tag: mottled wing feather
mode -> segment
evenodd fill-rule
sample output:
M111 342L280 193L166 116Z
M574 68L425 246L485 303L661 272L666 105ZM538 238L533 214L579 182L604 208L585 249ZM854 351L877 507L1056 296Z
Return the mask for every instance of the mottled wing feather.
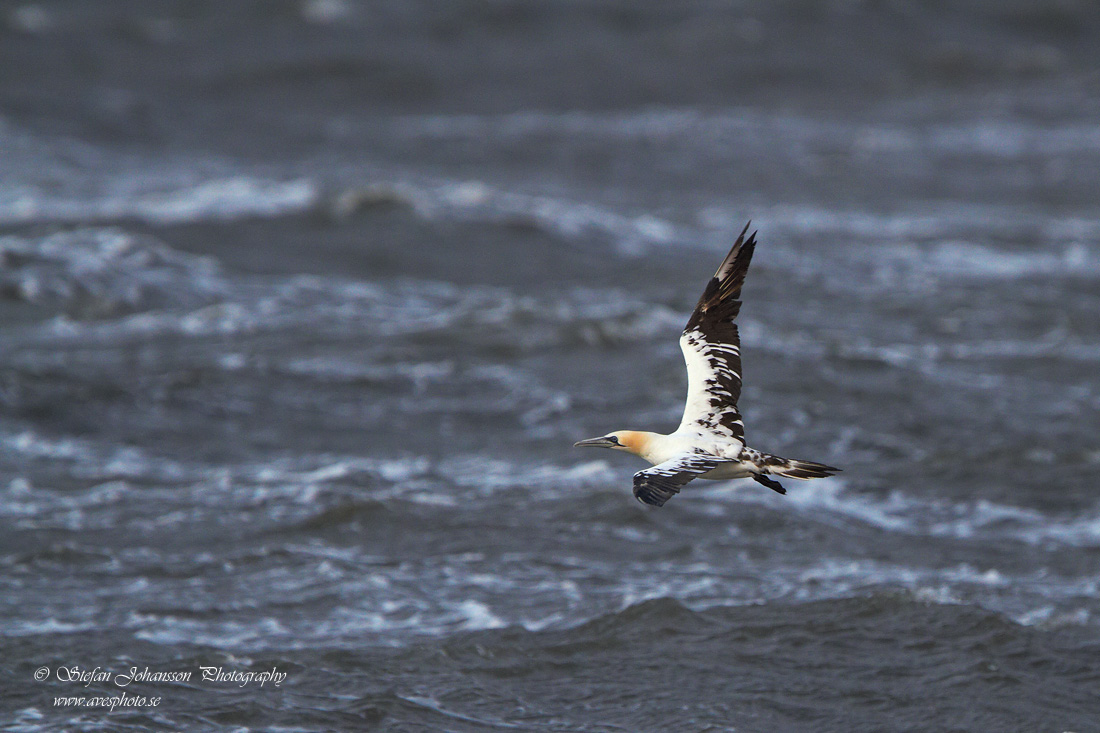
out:
M741 308L740 294L755 245L755 232L746 239L747 225L707 286L684 330L680 342L688 372L688 394L680 430L692 428L722 437L744 441L744 425L737 408L742 383L739 335L734 321Z
M670 498L679 492L680 487L702 474L706 473L725 462L719 458L698 454L684 454L634 474L633 493L638 500L644 503L660 507Z

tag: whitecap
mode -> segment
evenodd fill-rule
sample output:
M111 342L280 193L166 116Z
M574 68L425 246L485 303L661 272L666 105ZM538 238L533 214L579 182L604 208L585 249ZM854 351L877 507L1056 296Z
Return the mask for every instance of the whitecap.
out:
M210 220L227 220L258 216L272 217L313 209L321 197L319 188L311 179L272 180L236 172L224 176L213 172L210 178L193 181L181 174L138 171L119 171L116 178L111 180L112 189L102 189L83 192L57 193L28 184L12 187L0 199L0 224L50 223L84 223L107 222L130 218L161 225ZM70 177L78 177L80 173L69 173Z

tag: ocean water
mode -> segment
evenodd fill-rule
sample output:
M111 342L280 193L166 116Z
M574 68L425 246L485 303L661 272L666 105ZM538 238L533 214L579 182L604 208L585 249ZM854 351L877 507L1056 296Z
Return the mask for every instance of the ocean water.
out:
M56 1L0 7L0 729L14 731L1095 731L1100 729L1100 179L1100 12L1090 3L632 2L577 0L80 3ZM788 483L784 497L748 481L692 484L660 510L632 499L632 457L570 448L574 441L621 428L672 430L687 386L676 338L707 279L748 219L760 240L745 287L740 322L746 379L741 404L751 446L844 468L835 479Z

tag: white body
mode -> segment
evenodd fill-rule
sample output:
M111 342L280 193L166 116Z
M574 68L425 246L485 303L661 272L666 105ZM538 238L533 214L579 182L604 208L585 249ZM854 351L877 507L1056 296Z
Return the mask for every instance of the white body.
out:
M642 434L646 439L641 442L641 449L636 453L650 464L657 465L681 456L702 451L709 455L731 461L699 476L706 479L719 480L746 478L754 473L752 464L739 460L743 447L742 441L725 439L681 428L669 435L647 432Z

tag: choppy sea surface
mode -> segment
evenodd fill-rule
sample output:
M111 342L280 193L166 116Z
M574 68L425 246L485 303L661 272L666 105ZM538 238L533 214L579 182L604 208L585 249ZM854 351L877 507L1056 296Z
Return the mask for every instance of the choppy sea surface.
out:
M3 731L1100 731L1100 11L1091 3L895 3L526 1L141 3L16 2L0 8L0 717ZM749 218L760 240L743 295L744 415L751 446L843 467L838 478L789 484L783 497L749 481L695 484L657 511L631 498L632 457L570 448L574 441L621 428L672 430L686 389L677 336L709 275ZM190 679L119 681L129 669L191 673ZM126 695L147 699L105 707L57 700Z

